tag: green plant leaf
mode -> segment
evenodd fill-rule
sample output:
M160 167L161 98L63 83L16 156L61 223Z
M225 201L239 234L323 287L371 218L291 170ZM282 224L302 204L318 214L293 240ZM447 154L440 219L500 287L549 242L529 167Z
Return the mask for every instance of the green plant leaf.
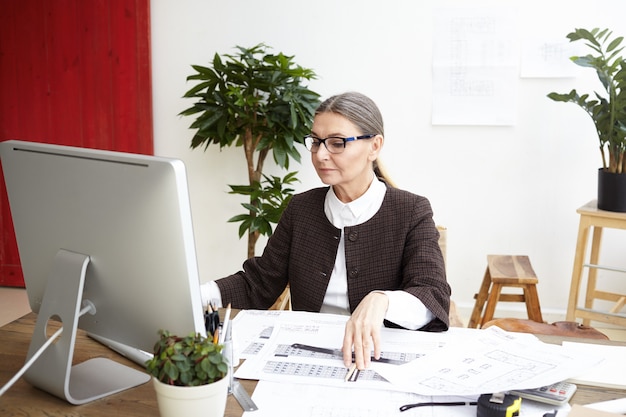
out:
M261 176L266 156L270 153L278 166L288 170L290 161L300 162L301 155L294 143L302 143L305 135L309 133L315 110L319 104L319 94L309 89L305 83L316 78L314 70L296 65L293 56L282 53L270 53L270 47L262 43L251 47L236 46L233 54L214 55L210 66L198 65L191 66L195 72L187 77L188 82L196 82L183 96L195 100L194 105L182 111L180 115L194 118L189 128L194 131L191 143L192 148L202 147L206 150L211 145L244 147L254 149L254 153L244 153L248 167L253 167L253 172L249 173L249 184L255 189L231 188L231 193L249 195L249 221L243 219L239 230L240 238L247 231L260 231L271 234L271 228L261 222L260 226L251 219L260 214L257 200L265 198L262 191L252 183ZM279 204L276 209L282 210L286 206Z
M166 360L163 365L163 369L165 373L170 379L174 380L178 379L179 375L179 370L177 366L171 361L170 360Z
M592 119L597 132L603 167L610 172L621 173L626 173L626 133L623 127L626 122L626 75L624 71L626 64L623 58L619 54L624 49L620 46L623 41L623 37L619 36L612 39L613 33L607 29L594 28L590 31L583 29L577 29L567 35L571 42L582 40L586 41L585 45L592 49L595 54L570 57L573 63L580 66L594 69L604 89L604 93L594 92L595 99L588 94L579 95L574 89L569 94L550 93L546 96L554 101L571 102L580 106Z

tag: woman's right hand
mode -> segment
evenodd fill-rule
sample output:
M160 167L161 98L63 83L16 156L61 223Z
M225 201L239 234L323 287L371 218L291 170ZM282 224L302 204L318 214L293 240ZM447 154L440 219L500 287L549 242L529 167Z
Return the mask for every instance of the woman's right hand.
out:
M371 361L372 347L374 351L374 358L379 360L381 351L380 344L380 333L388 306L388 296L382 292L375 291L365 296L352 314L346 325L342 349L344 364L347 368L352 365L354 351L354 359L357 369L362 370L367 368Z

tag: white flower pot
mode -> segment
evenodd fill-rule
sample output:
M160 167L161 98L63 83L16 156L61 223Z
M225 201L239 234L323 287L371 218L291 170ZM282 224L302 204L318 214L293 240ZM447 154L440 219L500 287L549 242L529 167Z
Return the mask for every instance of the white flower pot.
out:
M228 391L228 384L229 378L226 376L220 380L210 384L192 387L185 387L168 385L161 382L154 378L153 381L157 396L157 401L160 414L161 417L199 416L208 417L223 417L225 410Z

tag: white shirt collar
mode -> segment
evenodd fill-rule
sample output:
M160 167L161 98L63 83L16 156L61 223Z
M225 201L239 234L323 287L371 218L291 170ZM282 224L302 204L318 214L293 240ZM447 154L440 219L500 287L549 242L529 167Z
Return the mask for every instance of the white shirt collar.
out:
M331 186L325 198L325 214L331 223L338 228L360 224L370 219L379 209L382 204L386 191L386 184L373 176L373 180L366 192L360 197L349 203L343 203L336 196Z

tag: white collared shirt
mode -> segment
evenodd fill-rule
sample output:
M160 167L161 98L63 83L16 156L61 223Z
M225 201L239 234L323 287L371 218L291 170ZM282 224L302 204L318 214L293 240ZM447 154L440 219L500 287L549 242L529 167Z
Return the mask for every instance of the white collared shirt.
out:
M386 193L386 185L374 176L373 180L367 191L359 198L349 203L344 203L339 200L331 187L326 195L324 207L325 213L328 219L334 226L342 231L336 259L322 307L320 312L350 315L347 287L347 275L345 253L344 228L364 223L373 217L380 209ZM395 291L380 291L387 295L389 300L389 305L385 319L408 329L418 329L431 321L434 316L418 298L402 290Z

